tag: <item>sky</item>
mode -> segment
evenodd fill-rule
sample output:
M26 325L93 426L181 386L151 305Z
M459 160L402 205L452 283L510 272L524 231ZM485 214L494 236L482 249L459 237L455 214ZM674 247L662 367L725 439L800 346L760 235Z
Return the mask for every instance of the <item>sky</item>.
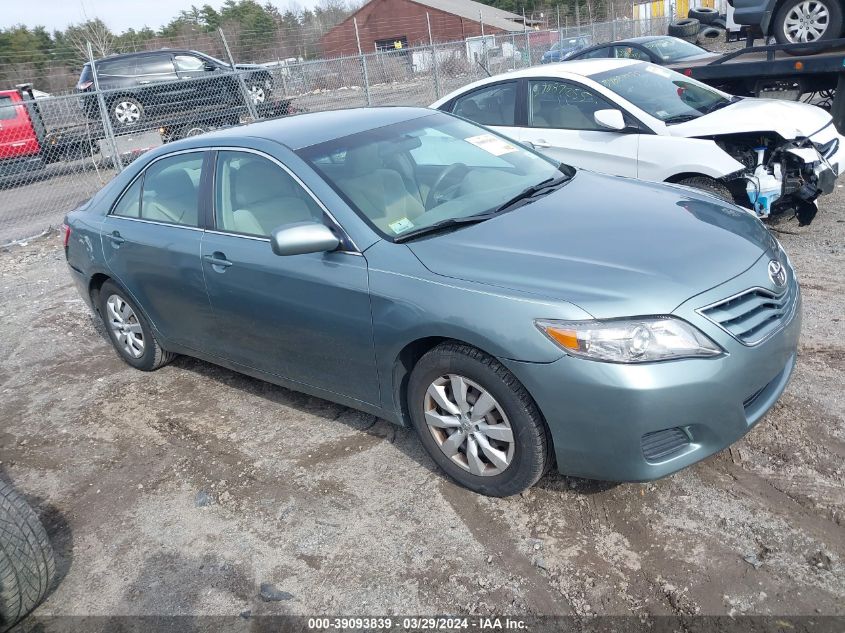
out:
M31 27L40 25L46 27L48 31L61 30L69 25L98 17L106 23L113 32L121 32L130 27L137 29L147 26L157 29L167 23L177 15L180 10L187 9L192 5L201 6L206 3L218 8L223 4L223 0L35 0L34 2L18 1L5 2L0 15L0 28L7 28L21 23ZM283 12L291 3L303 8L316 6L318 0L270 0Z

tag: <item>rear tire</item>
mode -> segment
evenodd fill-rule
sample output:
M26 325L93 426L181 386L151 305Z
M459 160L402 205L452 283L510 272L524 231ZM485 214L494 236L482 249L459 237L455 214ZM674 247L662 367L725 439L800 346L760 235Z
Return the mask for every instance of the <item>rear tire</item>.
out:
M109 337L118 355L131 366L142 371L153 371L171 362L177 356L163 349L156 339L151 326L143 313L124 290L111 281L105 281L99 292L99 310Z
M688 177L676 183L687 186L706 192L726 202L735 203L733 196L727 186L720 182L712 178L705 176Z
M412 421L423 445L435 462L455 481L466 488L485 495L501 497L517 494L534 485L552 463L552 445L547 428L536 404L528 392L512 373L494 358L473 347L458 343L444 343L431 350L422 357L411 372L408 388L408 404ZM462 395L456 394L454 384L465 384ZM482 406L487 413L479 412L476 406ZM488 406L481 405L483 397Z
M784 44L825 41L838 38L843 32L843 19L842 8L837 0L787 0L780 8L776 14L771 27L771 31L778 43ZM809 19L814 28L804 30L800 23L801 18ZM788 52L792 54L805 54L811 51L800 47ZM822 17L821 13L826 13L826 17ZM820 49L814 52L823 52Z
M143 120L145 115L144 108L140 101L133 97L125 96L120 96L111 100L109 107L109 114L116 127L123 128L132 127L138 124Z
M34 511L9 483L0 481L0 633L9 630L41 602L51 586L55 573L55 564L53 551L45 530Z

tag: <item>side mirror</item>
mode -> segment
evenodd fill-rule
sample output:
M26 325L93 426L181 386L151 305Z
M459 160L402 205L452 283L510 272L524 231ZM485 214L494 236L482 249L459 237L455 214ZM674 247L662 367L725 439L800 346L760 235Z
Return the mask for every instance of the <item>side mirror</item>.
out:
M217 70L217 66L209 62L204 62L203 65L203 69L206 71L215 71Z
M311 222L302 222L281 227L274 230L270 237L271 248L276 255L285 256L331 251L337 250L341 242L330 229L322 224Z
M617 109L603 109L594 112L594 121L600 126L607 129L617 131L622 131L627 127L625 122L623 113Z

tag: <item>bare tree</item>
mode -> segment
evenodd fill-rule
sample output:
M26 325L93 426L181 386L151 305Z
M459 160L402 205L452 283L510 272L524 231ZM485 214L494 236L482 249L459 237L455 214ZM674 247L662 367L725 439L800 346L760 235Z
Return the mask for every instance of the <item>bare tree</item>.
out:
M90 42L94 53L96 57L105 57L114 53L115 38L109 28L98 18L76 25L71 25L65 32L65 37L74 50L78 52L83 59L87 59L87 43Z

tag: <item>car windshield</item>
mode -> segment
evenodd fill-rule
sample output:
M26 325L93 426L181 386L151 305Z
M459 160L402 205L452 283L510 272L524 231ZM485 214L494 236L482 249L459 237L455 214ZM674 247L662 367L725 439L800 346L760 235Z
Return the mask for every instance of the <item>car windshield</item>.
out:
M560 179L568 169L491 131L450 115L436 113L430 115L354 134L302 149L297 152L376 230L387 239L396 239L405 233L444 223L459 223L468 218L494 212L504 203L529 188L542 182Z
M666 68L647 63L624 66L592 75L590 78L606 87L652 116L668 124L675 124L694 119L733 103L728 96L702 83Z
M665 37L642 42L642 46L658 56L664 62L668 63L707 54L709 52L689 42L673 37Z

